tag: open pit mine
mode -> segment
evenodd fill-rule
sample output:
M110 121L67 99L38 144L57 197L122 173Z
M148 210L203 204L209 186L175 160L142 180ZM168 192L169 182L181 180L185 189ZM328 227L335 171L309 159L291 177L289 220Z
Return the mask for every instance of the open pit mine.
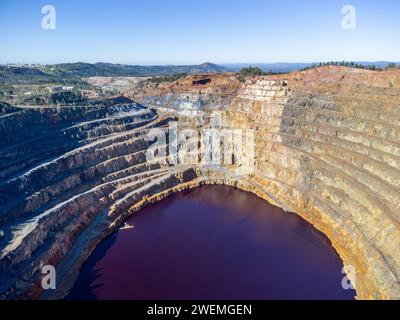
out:
M127 218L148 204L156 202L174 193L207 184L224 184L247 191L305 219L328 237L346 266L353 266L356 274L357 299L400 299L400 70L390 70L379 72L331 66L287 74L239 79L233 74L218 74L203 76L189 76L170 83L134 88L123 94L136 102L106 107L6 107L0 115L0 299L62 299L71 290L82 266L99 243L123 224ZM203 162L204 153L195 158L199 161L171 161L171 135L163 140L151 139L152 133L170 129L173 122L179 132L187 128L201 133L210 128L244 132L243 141L251 134L250 143L243 143L251 151L243 153L246 161L222 161L218 164ZM41 284L42 266L54 265L57 272L57 290L44 290ZM200 134L177 144L178 152L189 144L199 145ZM149 161L149 151L153 156Z

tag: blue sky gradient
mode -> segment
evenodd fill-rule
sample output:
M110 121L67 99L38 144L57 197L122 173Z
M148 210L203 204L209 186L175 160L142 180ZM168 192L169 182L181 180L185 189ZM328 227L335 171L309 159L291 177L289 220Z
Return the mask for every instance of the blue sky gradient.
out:
M33 63L86 62L105 62L139 64L195 64L207 61L218 63L295 62L310 62L335 60L374 61L381 60L400 61L400 0L288 0L284 1L258 0L195 0L115 0L111 1L97 0L49 0L45 1L31 0L0 0L0 63L19 62ZM352 4L357 10L357 26L355 30L343 30L341 26L342 15L341 10L345 4ZM57 30L41 29L42 5L54 5L57 11Z

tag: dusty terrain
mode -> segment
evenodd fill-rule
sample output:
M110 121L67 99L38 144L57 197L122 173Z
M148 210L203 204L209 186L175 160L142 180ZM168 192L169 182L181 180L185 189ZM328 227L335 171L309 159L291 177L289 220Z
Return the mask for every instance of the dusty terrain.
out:
M130 88L138 86L139 84L149 78L145 77L91 77L83 79L88 83L93 86L100 89L104 92L114 92L123 93L130 89Z
M285 75L256 77L242 81L232 74L189 77L170 83L130 88L125 94L139 103L104 109L91 107L68 109L24 110L0 116L0 133L2 137L0 148L0 228L4 234L0 239L0 298L63 298L72 286L82 265L98 243L117 228L127 217L149 203L160 200L172 193L204 184L227 184L249 191L289 211L299 214L327 235L345 263L355 267L358 299L400 299L400 70L377 72L338 67L324 67L317 69ZM147 162L147 153L152 144L147 135L151 128L166 128L170 120L178 121L178 126L202 129L210 126L217 109L219 120L217 128L254 130L254 159L246 164L251 170L238 175L236 164L211 165L170 163L169 158L159 155ZM44 291L41 287L41 266L50 264L56 266L58 283L56 291ZM211 83L193 86L193 81L209 77Z

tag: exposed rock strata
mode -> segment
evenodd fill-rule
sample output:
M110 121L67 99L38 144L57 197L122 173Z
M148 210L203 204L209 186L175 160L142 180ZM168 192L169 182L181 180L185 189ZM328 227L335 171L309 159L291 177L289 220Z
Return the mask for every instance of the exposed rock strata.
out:
M2 298L62 298L69 292L83 263L101 240L111 233L130 215L149 203L157 201L175 192L205 184L227 184L249 191L287 210L299 214L327 235L347 265L354 265L357 273L357 294L360 299L400 299L400 72L392 71L380 73L335 67L327 67L302 73L252 79L240 85L233 77L230 85L213 85L195 89L176 84L169 85L168 89L159 88L140 98L142 104L154 108L163 107L159 112L136 105L100 110L85 108L72 111L68 109L26 110L0 116L0 128L2 135L0 154L0 228L5 234L0 239L0 294ZM209 110L221 110L221 128L254 130L255 148L254 167L249 174L236 175L236 165L206 166L185 164L173 165L162 154L149 162L146 157L149 148L155 148L146 136L151 128L166 128L169 121L177 121L182 127L207 128L211 125ZM48 264L56 265L59 288L55 291L43 291L40 285L41 267Z

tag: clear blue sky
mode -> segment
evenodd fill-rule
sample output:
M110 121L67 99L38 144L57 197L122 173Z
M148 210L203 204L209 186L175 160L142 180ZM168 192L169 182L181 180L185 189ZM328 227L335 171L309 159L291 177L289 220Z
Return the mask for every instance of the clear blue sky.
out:
M137 64L180 64L199 63L207 61L219 63L249 62L305 62L335 60L375 61L380 60L400 61L400 0L274 0L110 0L44 0L0 0L0 63L14 62L49 63L84 61L89 62L107 62ZM341 10L345 4L352 4L357 10L357 26L355 30L343 30L341 26L342 15ZM57 11L56 30L45 30L41 28L42 6L48 4L54 5Z

